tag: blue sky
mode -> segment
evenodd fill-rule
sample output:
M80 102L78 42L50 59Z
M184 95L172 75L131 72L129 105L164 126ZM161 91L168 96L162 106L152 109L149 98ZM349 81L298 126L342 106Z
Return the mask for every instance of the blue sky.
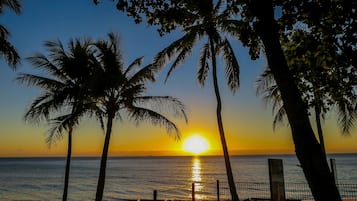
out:
M47 40L61 40L65 45L71 38L88 37L94 39L105 38L108 32L117 32L120 36L126 64L141 56L145 57L144 64L148 64L152 59L154 55L181 35L178 31L160 38L155 27L150 27L144 23L138 25L130 18L116 10L114 2L106 1L96 6L89 0L69 0L59 1L37 0L22 0L23 10L20 17L6 9L0 18L0 23L6 26L11 32L10 40L17 49L22 58L26 58L37 52L45 53L42 43ZM255 94L255 80L266 64L264 57L254 62L250 60L247 49L243 48L238 41L232 40L241 68L241 86L234 96L229 91L223 78L223 72L220 73L220 86L222 93L224 119L231 149L238 150L244 149L249 150L280 150L287 152L293 152L292 142L289 129L283 126L276 132L272 132L272 122L270 109ZM7 151L0 150L0 155L15 155L14 149L18 155L30 153L33 147L41 146L36 155L45 155L49 152L58 154L65 153L61 143L50 152L46 147L44 141L44 134L48 128L44 125L29 125L22 120L23 114L34 98L39 94L38 90L17 84L14 79L19 72L34 72L28 62L23 59L16 72L7 67L5 62L0 61L0 140L0 147L7 145ZM170 95L180 98L187 106L189 117L189 125L179 123L184 137L192 132L203 132L211 141L217 141L215 132L215 101L210 76L204 89L199 86L196 80L197 51L190 59L172 74L168 82L164 83L166 68L161 72L156 83L150 84L149 93L157 95ZM168 140L164 129L157 129L145 124L137 128L131 127L125 120L117 130L121 130L124 126L126 133L135 132L131 137L121 139L119 143L112 146L124 147L116 151L125 151L125 147L129 147L130 151L144 151L153 148L142 146L136 149L131 147L135 147L137 141L148 142L153 144L152 139ZM357 143L356 128L352 132L352 136L342 138L335 124L333 113L327 119L326 139L327 149L338 151L337 141L342 147L352 147ZM90 119L78 132L82 133L89 132L94 124ZM139 134L147 128L153 129L153 138ZM178 143L169 138L169 144L173 146ZM84 134L79 134L78 139L83 139ZM215 149L219 149L219 145L212 145ZM102 137L92 137L100 141ZM26 147L26 142L34 145ZM162 149L172 149L168 146ZM90 153L96 155L96 150ZM101 129L95 128L98 133Z

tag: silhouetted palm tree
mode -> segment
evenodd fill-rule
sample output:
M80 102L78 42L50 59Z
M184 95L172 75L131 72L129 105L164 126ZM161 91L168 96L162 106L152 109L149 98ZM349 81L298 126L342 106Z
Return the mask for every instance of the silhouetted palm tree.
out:
M42 94L34 100L29 109L25 115L25 119L29 121L41 121L46 120L51 126L48 132L47 142L49 146L63 137L63 130L68 131L68 146L65 175L63 196L63 200L67 200L70 168L70 164L72 148L72 132L74 127L78 124L80 119L88 111L84 109L90 99L88 98L89 90L88 78L91 73L90 63L93 56L93 52L90 48L90 41L71 40L68 46L68 50L66 50L60 41L49 41L44 44L48 52L48 57L40 53L28 58L35 68L41 70L44 74L38 75L23 73L18 75L17 80L22 83L42 89ZM53 114L59 114L58 117L53 118Z
M212 0L206 0L204 1L192 1L191 4L186 6L188 12L186 21L187 25L184 29L184 36L170 44L167 48L163 49L154 59L154 64L160 68L164 66L168 60L175 59L168 72L167 79L173 70L187 58L191 55L193 48L200 39L204 39L207 41L202 45L197 75L197 79L201 85L204 85L211 65L213 83L217 104L216 112L220 138L224 156L226 169L232 200L239 201L231 168L228 150L225 137L223 122L221 114L222 105L217 76L217 70L216 57L221 53L225 62L225 69L227 80L227 84L233 93L239 86L239 66L233 50L229 41L224 35L238 35L240 23L232 18L228 10L222 11L222 1L219 0L215 6ZM195 11L190 13L190 8Z
M268 67L260 76L257 81L257 95L262 95L265 102L270 102L272 105L272 111L274 112L273 129L275 129L278 123L282 123L286 116L286 112L284 108L281 96L272 74ZM323 101L321 98L324 95L321 95L318 89L316 89L315 85L311 83L311 87L313 87L313 100L314 104L312 106L314 110L316 126L318 132L319 142L322 150L326 158L326 153L323 134L323 131L321 123L321 118L324 118L324 114L320 113L323 109L324 105L322 105Z
M301 93L306 106L314 110L316 124L320 145L326 159L326 155L322 126L320 121L324 119L325 113L335 108L338 114L338 122L343 134L349 133L349 130L352 128L357 117L356 107L357 103L357 99L354 82L355 78L350 64L346 64L344 59L340 58L345 56L333 51L325 51L331 49L335 49L328 43L323 43L319 37L316 37L308 31L301 29L297 29L283 40L283 49L289 65L290 71L293 72L295 81ZM286 115L286 112L283 106L282 99L271 70L268 67L262 74L258 81L257 93L263 96L266 101L272 103L273 107L273 111L276 111L273 124L275 129L277 123L281 122ZM343 79L339 76L345 76Z
M95 43L97 53L98 65L95 71L94 77L96 89L92 93L96 99L97 109L96 113L100 121L103 129L105 127L105 138L101 160L96 196L97 201L102 200L103 196L109 145L112 132L113 121L117 118L121 118L125 114L137 124L144 121L148 121L155 125L165 126L169 132L174 131L179 138L179 130L171 120L164 116L165 113L171 113L176 117L180 117L186 120L186 116L183 105L178 99L168 96L147 96L143 94L147 91L146 81L154 81L154 71L151 65L146 66L143 68L138 68L141 64L143 58L138 58L126 68L124 66L121 49L119 47L118 38L114 33L109 33L109 40L101 40ZM105 126L103 121L106 120Z
M325 113L334 108L335 107L338 114L338 122L343 134L348 133L353 126L357 116L356 108L357 100L356 96L352 94L350 97L346 96L347 93L342 90L332 90L324 91L324 88L329 88L319 81L315 79L305 71L297 72L299 75L299 79L296 79L301 92L305 98L306 105L308 105L314 110L316 126L318 133L319 140L321 148L326 158L326 152L324 142L323 131L321 121L321 119L324 120ZM274 112L273 129L275 129L278 123L282 123L286 117L286 113L280 93L273 76L269 68L266 68L257 81L257 95L261 95L266 103L270 102L272 106L272 111ZM335 80L329 80L330 83L335 83L339 81L334 79ZM320 77L326 81L327 77ZM323 72L319 71L318 74L324 74ZM311 69L316 68L316 66L308 68ZM313 63L314 66L317 63Z
M15 48L8 40L10 33L3 25L0 25L0 57L6 58L5 59L10 67L15 68L18 63L19 63L20 59L20 58ZM21 5L19 0L0 0L0 14L4 13L3 12L3 9L7 7L8 8L12 10L17 14L20 14L21 10Z

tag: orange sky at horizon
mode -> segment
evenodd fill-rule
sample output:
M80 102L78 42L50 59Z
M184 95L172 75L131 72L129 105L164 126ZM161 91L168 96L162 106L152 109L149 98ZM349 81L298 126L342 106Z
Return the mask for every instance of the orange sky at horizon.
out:
M209 149L200 155L222 155L221 147L214 116L209 116L206 114L203 118L195 117L191 118L188 124L181 122L178 125L181 131L181 137L178 141L172 136L167 135L164 128L156 127L145 123L137 127L127 122L116 121L114 125L109 152L109 156L173 156L194 155L182 149L186 139L193 135L199 135L207 140L209 144ZM246 116L242 119L230 118L224 122L228 147L231 155L243 155L294 154L294 150L289 127L285 126L281 126L274 132L272 131L271 122L257 122L257 127L251 124L245 125L246 122L251 121L250 117ZM67 135L64 134L63 139L50 148L45 144L46 130L44 126L40 127L35 125L26 124L20 129L21 135L3 135L0 148L0 157L50 157L65 156L67 149ZM72 152L73 156L100 156L105 135L94 120L86 120L74 131ZM330 133L329 131L338 131L338 129L332 126L326 133L325 139L327 152L332 153L357 153L355 145L357 136L353 135L345 136ZM18 125L4 130L7 132L18 132ZM260 133L265 132L265 136Z

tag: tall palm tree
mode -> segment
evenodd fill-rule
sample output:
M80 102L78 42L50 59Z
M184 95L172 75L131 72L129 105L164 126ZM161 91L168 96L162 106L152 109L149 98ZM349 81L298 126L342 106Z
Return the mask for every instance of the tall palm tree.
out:
M98 63L94 77L96 89L92 91L93 96L97 105L96 113L103 128L105 128L105 139L101 159L100 168L96 196L96 200L100 201L103 197L109 145L112 132L113 121L117 118L121 118L125 114L131 120L138 124L144 121L148 121L155 125L165 126L168 132L175 131L176 137L180 135L179 131L175 124L168 118L163 115L167 114L171 114L175 117L184 118L187 122L184 106L178 99L168 96L148 96L144 94L147 90L146 81L154 81L154 70L151 64L139 69L143 58L139 58L135 60L126 68L124 66L121 49L119 47L118 36L113 33L108 33L109 40L100 40L95 43L97 54Z
M211 65L214 93L216 97L217 105L216 109L217 121L221 143L224 155L227 176L232 200L239 201L230 162L229 154L226 141L222 117L221 113L222 107L220 92L218 84L217 71L217 64L216 57L221 53L225 62L225 69L227 80L227 84L233 93L239 86L239 66L233 50L228 39L224 37L224 34L231 35L238 35L239 22L233 19L228 10L222 11L222 5L223 1L219 0L215 5L212 0L206 0L202 1L190 1L191 4L186 6L188 14L186 21L188 25L183 29L184 35L157 54L153 62L155 66L161 68L170 60L176 58L171 66L167 74L167 79L173 70L180 64L184 62L186 58L190 55L196 43L201 39L207 40L202 46L197 75L198 82L204 86Z
M6 28L5 26L1 25L0 26L0 57L5 58L5 59L10 67L15 68L18 63L20 62L20 58L15 48L8 40L10 33ZM3 9L7 7L8 8L15 12L16 14L20 14L21 10L21 5L19 0L0 0L0 14L4 13L3 12Z
M72 132L74 128L79 122L80 118L83 117L86 111L84 109L89 99L87 95L89 89L88 78L91 73L89 66L93 53L90 47L90 40L79 41L78 39L74 41L72 39L68 45L68 50L66 50L60 41L47 41L44 45L48 52L48 57L40 53L28 58L35 69L41 70L44 74L39 75L23 73L18 74L17 80L21 83L40 88L43 93L37 98L33 102L25 115L25 120L38 122L45 120L52 126L48 132L47 142L49 146L63 137L63 130L68 131L68 146L66 164L64 188L62 200L67 200L70 168L70 162L72 150ZM53 118L53 114L59 114L59 116Z

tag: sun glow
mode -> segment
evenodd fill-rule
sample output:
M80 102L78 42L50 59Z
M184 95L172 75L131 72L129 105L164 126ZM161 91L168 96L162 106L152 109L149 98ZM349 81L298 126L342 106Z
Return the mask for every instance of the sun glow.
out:
M183 150L187 152L189 152L196 155L200 154L208 150L209 146L207 140L199 135L193 135L185 140L183 146Z

